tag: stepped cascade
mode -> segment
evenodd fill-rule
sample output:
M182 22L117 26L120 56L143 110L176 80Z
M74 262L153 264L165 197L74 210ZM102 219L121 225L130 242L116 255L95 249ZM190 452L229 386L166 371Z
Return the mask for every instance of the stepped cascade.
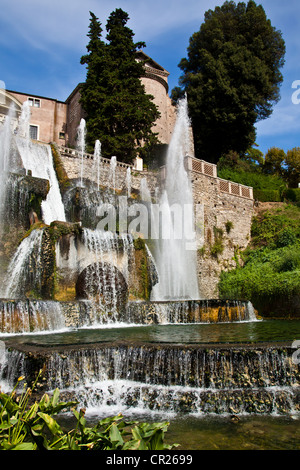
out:
M31 383L42 367L44 376L40 392L50 392L58 386L66 397L75 396L86 409L101 416L122 411L131 413L252 414L299 414L299 366L292 360L293 352L288 331L281 329L282 342L274 345L272 331L261 341L266 330L250 302L206 298L199 286L197 263L198 237L194 219L195 209L193 189L185 162L191 147L186 98L179 103L173 136L167 152L164 178L139 170L135 166L120 163L114 155L108 160L101 157L101 142L96 140L93 155L85 154L86 123L83 118L78 125L77 151L65 151L79 171L70 177L62 162L60 150L57 146L34 141L29 138L30 110L26 102L18 119L11 110L0 130L0 207L1 211L0 296L0 344L6 346L0 350L0 385L5 390L11 389L21 374ZM248 339L240 343L233 331L242 327ZM134 223L138 208L138 223Z

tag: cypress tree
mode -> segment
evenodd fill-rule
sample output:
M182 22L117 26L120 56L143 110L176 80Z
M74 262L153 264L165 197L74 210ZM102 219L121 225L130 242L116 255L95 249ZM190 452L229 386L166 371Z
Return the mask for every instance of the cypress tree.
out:
M109 158L114 154L119 161L130 163L137 154L144 155L150 147L158 143L157 135L152 131L152 127L159 115L156 105L152 101L153 97L146 94L140 79L144 74L143 63L136 60L136 51L146 45L142 42L134 43L133 39L134 33L126 25L129 19L128 14L121 9L116 9L110 16L106 25L107 34L105 43L101 38L102 28L97 18L92 12L89 33L90 41L87 47L88 54L81 58L81 64L87 64L87 76L86 81L81 91L81 103L86 113L87 133L87 144L92 148L97 138L102 142L102 156Z

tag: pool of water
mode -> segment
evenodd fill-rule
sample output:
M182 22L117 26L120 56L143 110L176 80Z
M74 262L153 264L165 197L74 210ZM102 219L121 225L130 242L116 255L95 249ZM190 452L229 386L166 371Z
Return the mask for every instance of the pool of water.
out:
M300 339L300 320L262 320L264 321L210 324L179 324L157 325L142 326L121 324L108 325L90 328L86 328L57 332L38 333L13 335L7 335L1 334L0 339L10 338L19 343L28 343L47 346L96 343L94 342L137 341L147 343L205 344L224 343L243 343L248 342L252 343L267 342L292 342Z
M166 443L180 443L178 450L298 450L300 443L300 417L280 417L266 416L240 417L237 421L231 417L217 417L194 418L189 416L170 420L170 426L166 438Z
M85 344L99 342L127 341L131 342L191 344L241 343L280 342L291 343L300 338L300 320L264 320L260 321L240 323L156 325L143 326L131 325L109 325L90 328L48 333L49 334L6 335L15 343L28 343L47 346ZM293 450L300 448L300 418L299 414L292 416L256 415L232 417L228 415L224 416L208 415L175 415L169 416L148 414L135 416L133 408L128 416L124 414L124 418L141 421L163 421L168 420L170 424L166 437L166 443L180 443L178 450ZM103 416L103 410L94 410L87 418L91 425L106 416L111 416L121 411L108 410ZM0 339L5 340L5 335L1 334ZM69 421L66 417L62 419Z
M300 416L261 416L257 415L251 416L202 416L180 415L173 417L146 415L123 415L124 419L129 420L133 419L139 422L159 422L166 421L170 423L165 438L165 444L180 444L174 450L182 451L209 450L299 450L300 442ZM86 417L88 426L94 426L99 420L114 414L94 414ZM75 426L75 421L70 417L60 416L59 421L62 426L68 430Z

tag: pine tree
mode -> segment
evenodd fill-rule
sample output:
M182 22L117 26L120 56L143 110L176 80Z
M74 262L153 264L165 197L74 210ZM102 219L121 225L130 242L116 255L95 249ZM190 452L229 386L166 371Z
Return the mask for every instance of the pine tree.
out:
M137 154L145 154L150 147L158 143L158 139L152 130L153 124L160 115L151 95L147 95L140 79L145 74L143 63L136 60L136 51L146 45L142 42L134 43L133 39L134 34L126 25L129 19L128 14L120 9L116 9L110 16L106 24L107 36L107 43L101 40L102 27L92 12L89 33L90 41L87 47L88 54L81 58L81 64L87 64L87 77L81 91L81 103L86 113L87 133L87 143L91 148L97 139L101 141L102 155L109 158L114 154L118 160L130 163Z

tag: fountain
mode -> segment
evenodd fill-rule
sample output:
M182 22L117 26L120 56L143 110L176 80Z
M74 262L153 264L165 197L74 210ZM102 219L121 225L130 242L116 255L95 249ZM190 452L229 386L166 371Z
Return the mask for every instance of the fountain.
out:
M77 146L78 150L80 153L81 162L80 183L80 187L83 187L83 182L84 162L85 144L86 128L86 124L85 119L82 118L78 127L77 132Z
M100 186L100 182L101 162L101 144L99 140L96 140L94 148L94 171L96 171L97 177L97 188L99 192Z
M160 254L156 257L159 281L153 290L152 296L153 300L198 299L200 295L198 287L196 252L196 246L189 248L192 240L190 237L194 230L193 211L193 198L191 185L184 167L184 159L190 147L189 136L189 130L190 126L187 109L187 100L185 99L179 103L176 123L168 151L166 163L166 179L159 206L163 208L163 223L167 228L167 235L159 237L157 241L158 245L155 252ZM158 219L155 226L160 226Z
M264 321L258 321L251 302L209 300L198 288L196 250L193 216L194 210L191 184L184 163L189 146L187 99L179 103L177 120L167 157L164 186L150 191L145 173L137 176L131 167L119 165L115 156L107 161L101 157L101 143L96 141L92 162L95 179L91 183L85 176L85 121L81 120L79 128L79 178L71 182L76 188L76 197L84 199L86 205L91 204L91 194L97 193L96 204L100 205L116 203L118 193L130 203L139 183L139 201L147 207L152 235L143 238L143 234L123 233L119 227L114 231L85 226L80 219L72 220L68 188L62 198L50 146L30 141L28 133L30 115L26 104L23 109L17 135L9 135L9 116L1 133L1 168L10 173L7 163L12 140L24 168L38 182L45 186L45 179L50 182L49 190L41 202L41 219L22 229L22 236L9 259L2 267L5 280L1 287L0 312L0 345L5 344L5 353L0 349L0 383L7 389L14 386L18 377L23 374L30 383L35 377L42 363L45 376L41 390L50 392L57 386L67 398L74 395L89 412L102 416L115 413L172 415L191 414L195 416L222 415L283 414L299 414L299 366L292 361L291 335L289 330L273 324L269 331ZM300 328L293 323L292 335ZM281 342L274 344L274 334ZM168 237L162 237L166 226ZM165 226L160 225L162 213ZM4 191L0 197L6 201Z

